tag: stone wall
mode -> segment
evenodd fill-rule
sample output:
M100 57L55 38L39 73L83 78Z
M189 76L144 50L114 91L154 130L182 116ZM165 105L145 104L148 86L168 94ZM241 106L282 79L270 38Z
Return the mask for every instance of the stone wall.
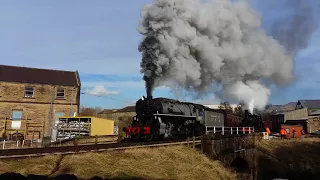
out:
M234 150L243 149L241 148L247 149L254 148L256 144L257 141L260 140L260 135L255 133L250 133L252 134L238 135L220 135L216 134L210 135L203 135L202 140L203 152L209 156L211 158L215 158L213 159L219 158L226 155L235 153L234 152Z
M62 112L66 115L69 115L70 109L74 112L78 112L80 103L79 94L80 92L78 88L73 89L73 87L61 86L44 85L32 84L10 83L6 82L0 82L0 118L3 119L6 117L11 119L13 110L22 110L22 119L29 118L28 122L44 122L45 126L45 131L44 136L50 135L50 125L54 125L54 117L56 112ZM25 86L30 86L34 87L34 97L24 97ZM56 98L57 88L63 88L65 93L64 98ZM50 121L50 112L52 112L52 121ZM53 105L51 110L51 100Z
M308 131L309 133L313 133L318 130L320 130L320 117L318 116L319 117L309 118L308 121L307 125Z
M249 164L248 167L247 172L244 173L246 178L249 176L255 179L256 175L256 167L257 169L256 160L256 152L255 148L257 142L261 140L261 137L259 133L250 133L252 134L238 135L223 135L225 136L219 135L203 135L202 140L202 152L208 156L209 158L222 161L227 166L231 165L237 159L242 159Z
M112 112L114 113L100 114L99 113L98 117L109 119L111 119L115 121L115 125L118 126L119 130L118 132L119 132L120 137L124 137L125 135L126 134L122 131L123 127L126 127L130 125L132 121L132 118L137 114L134 112Z

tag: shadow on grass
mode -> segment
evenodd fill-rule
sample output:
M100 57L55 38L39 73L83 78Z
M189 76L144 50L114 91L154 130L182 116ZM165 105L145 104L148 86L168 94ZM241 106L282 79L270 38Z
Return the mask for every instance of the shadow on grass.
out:
M54 177L45 176L39 175L32 175L24 176L18 173L4 173L0 175L0 179L3 180L84 180L81 178L77 178L75 175L71 174L61 174ZM131 177L129 176L125 177L107 178L106 179L96 176L93 177L87 180L152 180L140 177ZM156 179L151 179L154 180Z
M316 179L320 179L320 152L319 154L320 146L320 142L301 142L286 140L284 140L283 145L277 145L277 148L272 151L274 152L265 151L267 150L258 148L258 155L257 159L258 163L257 178L260 180L269 180L275 178L283 178L292 180L296 180L306 179L311 180Z

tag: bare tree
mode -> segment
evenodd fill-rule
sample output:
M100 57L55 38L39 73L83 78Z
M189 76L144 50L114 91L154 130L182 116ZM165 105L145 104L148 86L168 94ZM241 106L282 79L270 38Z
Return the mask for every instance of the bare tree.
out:
M234 113L239 116L243 116L244 115L244 111L243 108L245 104L243 102L239 102L239 103L235 109L234 108Z
M90 108L90 107L81 106L80 109L79 115L82 116L97 116L100 111L101 113L102 109L101 107Z
M234 113L233 110L233 109L228 102L229 101L224 101L223 103L222 101L218 107L219 109L223 109L228 113Z

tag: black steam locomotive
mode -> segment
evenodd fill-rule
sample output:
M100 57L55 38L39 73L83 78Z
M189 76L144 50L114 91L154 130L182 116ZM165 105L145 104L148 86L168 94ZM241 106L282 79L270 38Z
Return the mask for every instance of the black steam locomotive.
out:
M159 139L175 139L201 135L206 132L206 127L248 127L247 125L257 126L262 118L252 115L245 111L246 116L243 118L235 116L233 118L223 110L217 109L212 109L200 104L185 102L181 102L173 99L161 98L143 97L136 102L136 115L133 119L131 126L123 129L129 137L130 139L134 139L140 141L149 141Z

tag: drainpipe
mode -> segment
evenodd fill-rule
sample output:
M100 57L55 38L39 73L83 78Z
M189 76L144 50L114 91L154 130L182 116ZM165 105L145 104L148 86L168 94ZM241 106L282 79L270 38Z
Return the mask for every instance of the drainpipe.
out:
M52 93L50 106L49 121L49 128L50 138L52 135L52 122L53 116L52 118L53 108L54 94L55 90L54 92L55 88L55 86L53 86L52 89Z
M70 113L69 113L71 117L72 115L72 108L74 97L74 93L75 87L73 87L72 90L72 94L70 106Z

